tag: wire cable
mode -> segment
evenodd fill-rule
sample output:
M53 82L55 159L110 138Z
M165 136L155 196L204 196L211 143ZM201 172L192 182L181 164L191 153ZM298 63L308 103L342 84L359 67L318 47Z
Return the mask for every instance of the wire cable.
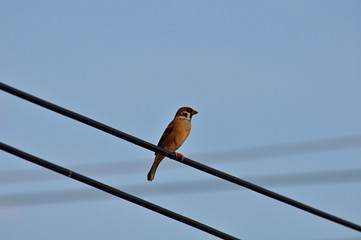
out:
M0 208L37 205L76 202L82 202L100 200L111 200L107 195L101 194L90 189L69 189L65 190L52 190L24 193L4 194L0 195ZM142 184L115 186L130 193L141 196L169 196L189 194L196 194L213 192L236 191L240 190L237 186L218 181L209 179L196 180L164 182L156 185ZM255 182L262 183L269 187L296 187L303 186L340 183L345 184L357 182L361 182L361 169L344 170L337 171L290 174L276 175L264 175L256 177L248 177Z
M223 172L187 158L182 161L178 159L175 154L155 145L126 133L84 116L44 100L7 85L3 83L0 83L0 89L18 97L68 117L122 139L149 150L160 154L197 169L222 179L244 187L256 192L295 207L323 218L353 229L357 231L361 232L361 226L346 220L330 214L287 197L269 190L260 186Z
M222 164L236 161L238 162L248 160L252 160L266 158L310 153L319 152L340 150L361 147L361 135L352 135L333 138L308 140L289 143L269 145L239 149L192 154L198 158L206 158L208 163L222 163ZM141 161L129 160L123 160L121 161L112 161L97 163L86 163L73 165L72 168L79 168L94 172L99 175L122 174L130 174L139 172L143 165ZM25 181L30 181L51 180L51 177L56 177L53 175L46 176L42 175L39 175L39 169L35 170L25 170L3 171L0 172L0 185L2 184L17 183ZM173 168L179 167L179 165L174 165Z
M361 168L356 169L323 171L283 174L279 174L255 176L244 176L243 178L253 182L259 183L261 185L269 186L271 182L273 186L277 186L321 184L329 184L353 182L357 182L361 181ZM68 167L70 168L77 169L92 175L93 176L108 176L130 174L137 174L142 166L141 162L127 161L115 162L86 164L77 164ZM43 181L54 181L62 179L58 176L53 174L48 174L41 169L28 169L24 170L0 171L0 185L29 183ZM169 165L163 170L166 171L173 170L179 166L177 165ZM192 186L192 182L188 184L183 181L180 183ZM210 180L207 184L211 184Z
M218 237L222 239L230 239L235 240L239 238L237 238L201 223L194 220L181 215L142 199L129 194L112 187L105 184L92 179L73 171L42 159L0 142L0 149L14 155L33 163L58 173L103 191L148 209L183 223Z
M251 147L240 149L231 150L220 152L214 152L212 155L212 159L222 158L222 163L226 162L239 161L245 161L275 157L280 157L321 152L357 148L361 148L361 135L357 134L359 135L342 136L334 138L318 139L278 144L261 146ZM216 160L210 162L216 162Z

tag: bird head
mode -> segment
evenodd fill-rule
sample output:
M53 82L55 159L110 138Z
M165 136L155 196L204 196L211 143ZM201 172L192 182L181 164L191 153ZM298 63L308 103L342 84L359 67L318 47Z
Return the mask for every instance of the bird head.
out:
M193 109L189 107L181 107L177 112L175 116L175 118L178 117L183 117L190 120L191 119L193 115L197 114L198 112Z

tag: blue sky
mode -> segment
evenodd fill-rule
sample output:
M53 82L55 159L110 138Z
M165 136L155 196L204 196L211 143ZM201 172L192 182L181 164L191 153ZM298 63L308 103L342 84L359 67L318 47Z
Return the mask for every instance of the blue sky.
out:
M333 150L284 155L280 154L261 158L238 157L238 150L305 141L361 135L361 93L361 21L359 1L69 1L9 1L0 1L0 80L5 83L72 110L155 144L179 107L191 106L200 113L193 118L193 129L189 138L179 151L190 158L242 178L257 181L257 177L288 175L290 183L298 173L361 170L360 149L356 147ZM250 191L232 187L211 176L170 160L163 161L152 184L145 180L153 159L153 153L41 108L3 92L0 96L1 116L1 141L48 160L99 180L243 239L358 239L359 233ZM5 153L0 152L3 179L0 188L2 198L19 194L53 193L71 190L85 190L102 199L87 198L65 201L30 204L25 197L19 205L0 204L1 239L142 239L213 239L209 235L127 202L97 191ZM359 180L299 185L273 185L266 181L256 183L330 213L361 224L361 186ZM195 181L209 181L208 187L218 184L213 191L194 190L190 192L179 186L196 186ZM162 192L163 185L179 187L169 194Z

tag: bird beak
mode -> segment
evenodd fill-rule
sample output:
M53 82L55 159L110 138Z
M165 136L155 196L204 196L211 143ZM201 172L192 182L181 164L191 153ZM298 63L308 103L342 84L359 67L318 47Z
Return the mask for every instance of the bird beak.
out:
M192 115L194 115L198 113L197 111L193 110L192 113Z

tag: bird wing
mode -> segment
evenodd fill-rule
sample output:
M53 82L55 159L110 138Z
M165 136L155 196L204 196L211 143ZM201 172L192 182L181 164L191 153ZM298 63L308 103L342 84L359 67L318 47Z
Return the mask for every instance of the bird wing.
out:
M165 130L160 139L158 145L160 147L164 147L165 141L171 132L173 131L174 127L174 121L171 121L170 123Z

